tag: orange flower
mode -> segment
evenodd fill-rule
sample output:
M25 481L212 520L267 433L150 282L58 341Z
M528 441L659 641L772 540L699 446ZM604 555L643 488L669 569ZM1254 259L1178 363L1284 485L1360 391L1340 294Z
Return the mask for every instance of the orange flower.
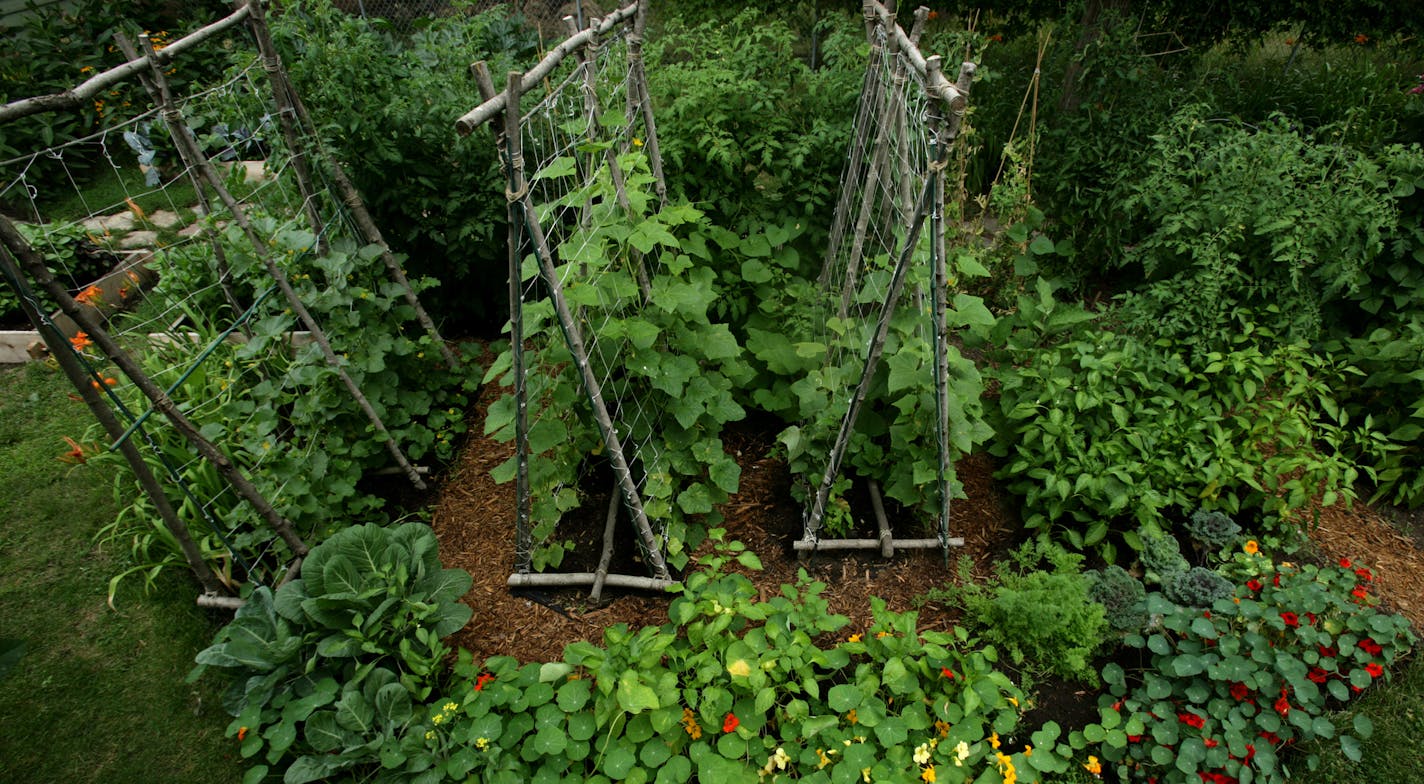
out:
M249 728L245 726L241 726L237 734L237 738L240 742L245 740L245 738L249 730Z
M722 731L725 733L729 733L734 731L739 726L740 722L738 718L733 713L729 712L724 719Z
M1243 551L1249 555L1255 555L1259 553L1259 545L1256 540L1248 540L1243 546Z
M1290 46L1294 46L1297 40L1293 38L1286 38L1284 41L1285 45Z
M938 12L934 10L930 10L928 13L928 20L932 21L938 18Z
M477 677L477 681L475 687L475 691L481 691L487 682L495 679L494 674L484 673Z
M82 351L94 344L85 331L79 331L74 337L70 338L71 344L75 351Z
M1357 44L1362 45L1366 43L1370 40L1369 37L1362 33L1356 35L1353 40Z
M702 732L695 713L689 708L683 708L683 716L680 723L682 724L686 732L692 740L700 739Z
M66 436L64 440L71 447L70 451L60 455L57 459L63 462L71 464L81 464L87 462L87 457L84 450L84 447L73 439Z
M96 285L90 285L75 296L75 300L82 304L96 306L103 301L103 291Z

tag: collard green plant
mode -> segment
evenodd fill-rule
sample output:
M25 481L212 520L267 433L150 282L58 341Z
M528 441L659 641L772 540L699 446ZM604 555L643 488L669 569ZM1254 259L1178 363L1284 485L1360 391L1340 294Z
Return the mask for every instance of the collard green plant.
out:
M1148 619L1146 613L1146 589L1143 583L1120 566L1114 564L1097 571L1087 572L1089 580L1088 599L1103 605L1105 618L1112 629L1122 632L1141 630L1146 624Z
M401 737L417 716L417 707L440 682L449 648L440 640L468 622L472 611L458 600L473 583L467 572L440 567L434 533L424 524L412 523L391 527L364 525L349 527L311 551L303 565L302 577L273 590L262 585L251 592L231 623L219 632L212 646L197 654L194 680L211 666L230 670L233 680L224 698L224 707L235 717L227 731L239 739L243 756L264 760L250 770L244 781L256 782L277 771L288 784L305 784L345 770L375 767L380 761L400 755Z
M1183 607L1210 607L1216 600L1231 596L1235 587L1225 578L1208 568L1197 566L1186 570L1174 573L1164 582L1163 593L1168 599Z
M1186 533L1196 542L1210 551L1219 551L1234 545L1242 529L1227 515L1221 512L1199 510L1192 513L1184 526Z

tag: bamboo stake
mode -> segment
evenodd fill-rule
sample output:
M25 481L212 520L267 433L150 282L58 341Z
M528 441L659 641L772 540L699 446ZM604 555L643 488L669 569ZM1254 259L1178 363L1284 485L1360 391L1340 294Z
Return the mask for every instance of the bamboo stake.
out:
M307 159L306 145L299 134L296 113L290 93L290 87L279 56L273 44L264 19L261 0L234 0L235 4L249 9L248 24L255 38L264 70L267 75L273 98L278 110L277 114L283 137L287 146L303 203L303 209L312 232L316 236L319 255L325 255L327 248L322 218L317 209L317 196Z
M516 454L516 570L520 573L532 572L532 530L530 525L531 505L528 476L529 455L528 444L526 373L524 354L522 278L520 266L519 218L515 201L507 198L507 268L510 317L510 346L514 381ZM487 66L483 61L472 64L471 71L482 97L487 100L497 92ZM502 166L511 177L513 169L504 123L494 125L496 146Z
M610 496L603 537L603 547L589 598L595 604L600 602L603 587L607 577L613 553L615 529L617 519L618 503L618 493L615 489Z
M82 329L150 401L154 408L170 420L176 429L201 455L211 463L240 497L249 502L258 513L278 533L295 555L304 556L308 549L287 520L278 513L237 466L193 425L168 396L142 370L138 365L109 335L95 316L86 309L80 307L49 271L42 257L27 245L9 220L0 215L0 239L34 282L43 287L64 313Z
M328 364L335 372L383 441L389 453L417 489L424 490L427 486L396 443L370 402L343 367L324 332L297 295L286 275L274 261L266 243L253 227L244 210L228 190L208 158L198 147L177 109L173 107L165 76L154 58L150 58L150 75L163 98L162 115L177 146L188 149L185 157L194 161L213 191L217 195L246 236L254 252L282 293L292 311L311 334L312 341L317 344Z
M391 280L401 287L403 297L416 314L417 320L438 348L449 370L458 371L462 364L441 334L412 287L402 267L385 240L358 191L339 162L326 155L321 155L325 172L340 199L349 212L364 241L380 248L382 261ZM320 152L320 137L309 113L283 67L274 74L279 79L301 126ZM260 26L252 28L260 47L265 47L275 53L276 49L264 20Z
M237 313L242 313L246 308L241 305L230 283L231 276L224 248L212 226L205 221L201 231L204 238L212 249L218 272L218 283L229 306ZM185 170L185 175L193 186L200 207L205 217L213 214L211 201L193 162L186 155L187 147L174 143ZM158 87L145 71L136 75L155 106L162 105L162 96ZM138 50L124 32L116 32L114 37L117 46L131 61L139 58ZM242 333L250 337L250 331L244 323ZM170 137L173 131L169 127Z
M23 99L0 106L0 124L26 116L47 111L70 110L80 108L93 98L114 85L149 68L149 58L145 56L97 74L80 84L64 92ZM171 43L153 58L163 64L244 20L250 12L244 7L225 17Z
M624 453L619 435L602 397L601 387L591 368L583 339L568 307L546 238L537 216L524 175L519 123L519 104L523 75L515 71L509 73L506 90L505 132L509 150L511 191L507 197L519 202L533 243L535 252L566 340L574 357L596 420L608 449L609 457L637 529L648 552L648 557L656 578L667 579L669 573L655 535L648 520Z
M207 595L229 594L229 589L217 576L204 558L185 523L181 520L152 471L133 443L125 438L119 449L142 489L152 502L162 523L178 543L181 552ZM62 371L110 438L116 439L125 431L74 355L66 338L40 313L32 299L16 285L15 291L23 311L46 344ZM0 244L0 273L17 284L25 278L8 249Z

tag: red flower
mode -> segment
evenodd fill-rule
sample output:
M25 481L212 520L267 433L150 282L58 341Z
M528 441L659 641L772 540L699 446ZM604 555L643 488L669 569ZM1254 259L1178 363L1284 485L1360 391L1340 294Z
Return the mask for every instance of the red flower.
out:
M475 691L481 691L487 682L495 680L495 675L487 673L482 673L477 678L475 687Z
M1337 654L1334 649L1323 645L1318 645L1318 651L1322 657L1331 658L1335 657Z
M1287 716L1291 708L1286 695L1283 693L1281 697L1274 703L1274 709L1282 716Z
M722 730L725 733L729 733L734 731L739 726L740 722L738 718L733 713L729 712L724 719Z
M1281 578L1279 574L1276 574L1273 578L1273 584L1275 587L1279 587L1281 583Z
M1247 753L1244 759L1244 764L1249 765L1256 752L1255 747L1251 744L1246 744Z
M1351 592L1355 598L1357 603L1367 599L1368 597L1368 590L1364 584L1359 584Z
M1299 622L1298 615L1293 612L1282 612L1280 615L1283 621L1286 626L1295 628L1299 627Z
M955 673L947 667L943 667L942 670L942 675L950 679L955 679L956 677Z
M249 727L243 726L238 729L237 738L240 742L244 741L248 733Z
M1272 745L1280 745L1281 739L1276 733L1268 731L1261 731L1258 736L1265 740Z
M1235 682L1230 687L1230 693L1232 697L1238 701L1245 700L1250 693L1250 688L1245 684L1241 682Z
M1344 569L1348 569L1352 567L1352 562L1347 558L1343 557L1339 559L1339 564L1340 568Z
M1144 736L1139 734L1140 735L1128 735L1127 738L1130 743L1136 743L1141 742Z
M1377 678L1381 676L1384 671L1381 665L1375 662L1368 662L1365 668L1371 677Z
M1371 582L1373 578L1372 574L1368 568L1361 567L1361 568L1355 570L1355 574L1363 580L1367 582Z
M1307 676L1309 680L1318 684L1324 683L1328 680L1329 676L1327 672L1321 668L1317 667L1313 667L1309 672Z
M1308 623L1312 626L1316 623L1317 617L1314 613L1307 612L1306 616Z
M1382 652L1382 647L1370 638L1365 638L1357 644L1360 649L1373 656L1379 656Z
M1204 739L1204 744L1207 749L1218 747L1219 743L1214 739L1209 737Z
M1183 712L1178 715L1179 720L1183 723L1194 728L1199 729L1203 727L1205 722L1204 718L1193 713L1187 712Z
M1253 578L1246 583L1248 589L1253 592L1258 592L1263 588L1262 583L1258 580Z

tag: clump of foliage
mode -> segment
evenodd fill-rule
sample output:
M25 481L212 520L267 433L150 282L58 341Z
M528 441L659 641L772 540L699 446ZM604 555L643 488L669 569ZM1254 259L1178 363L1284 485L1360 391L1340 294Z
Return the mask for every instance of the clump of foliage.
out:
M1196 510L1184 525L1185 532L1196 542L1211 551L1219 551L1234 544L1242 529L1227 515L1219 511Z
M1214 571L1204 567L1198 566L1172 574L1168 580L1164 582L1163 593L1170 600L1185 607L1210 607L1216 600L1231 596L1234 590L1232 583Z
M462 570L440 568L435 534L424 524L410 523L388 528L372 524L348 527L311 550L302 566L302 577L277 588L257 587L231 623L219 632L213 645L198 654L192 680L212 666L230 671L233 679L223 705L234 716L227 733L238 738L243 756L263 760L249 771L246 781L258 781L274 770L289 784L302 784L366 765L397 752L402 736L418 718L419 706L440 682L450 649L440 640L464 626L473 611L458 600L470 587L473 579Z
M1303 740L1338 738L1340 750L1350 759L1360 759L1359 737L1368 737L1372 725L1362 714L1353 719L1353 734L1340 732L1330 714L1386 676L1387 669L1409 651L1415 640L1406 618L1380 611L1370 589L1373 573L1346 560L1324 567L1275 564L1260 555L1240 554L1223 568L1237 579L1233 596L1217 599L1206 610L1175 604L1156 592L1148 596L1148 612L1161 617L1160 628L1126 637L1128 647L1144 650L1149 657L1143 670L1131 672L1111 663L1102 672L1110 691L1100 698L1102 721L1071 736L1074 743L1096 744L1101 756L1134 780L1154 780L1168 784L1234 780L1282 782L1290 773L1284 752Z
M1110 627L1118 631L1131 631L1143 629L1147 622L1146 605L1146 589L1143 583L1120 566L1114 564L1097 571L1087 572L1090 581L1088 599L1103 605L1105 618Z
M1031 540L1010 553L1009 558L996 565L992 578L981 583L973 580L970 563L960 563L960 586L930 592L925 599L963 606L963 621L972 632L1006 651L1013 663L1029 671L1050 673L1059 677L1095 682L1097 676L1089 661L1103 641L1108 622L1104 605L1090 596L1093 581L1081 571L1082 557L1043 540Z
M1099 332L1049 346L1010 350L1014 366L1001 366L996 373L1001 382L995 451L1007 459L999 475L1026 504L1025 526L1050 535L1074 549L1095 548L1108 562L1116 562L1121 544L1140 550L1137 528L1171 530L1169 518L1199 508L1258 518L1264 530L1280 530L1319 492L1326 506L1351 497L1360 470L1351 455L1361 444L1360 436L1346 430L1331 380L1353 372L1297 344L1257 345L1272 338L1254 327L1233 338L1230 350L1191 354L1170 339L1149 343L1121 333Z

